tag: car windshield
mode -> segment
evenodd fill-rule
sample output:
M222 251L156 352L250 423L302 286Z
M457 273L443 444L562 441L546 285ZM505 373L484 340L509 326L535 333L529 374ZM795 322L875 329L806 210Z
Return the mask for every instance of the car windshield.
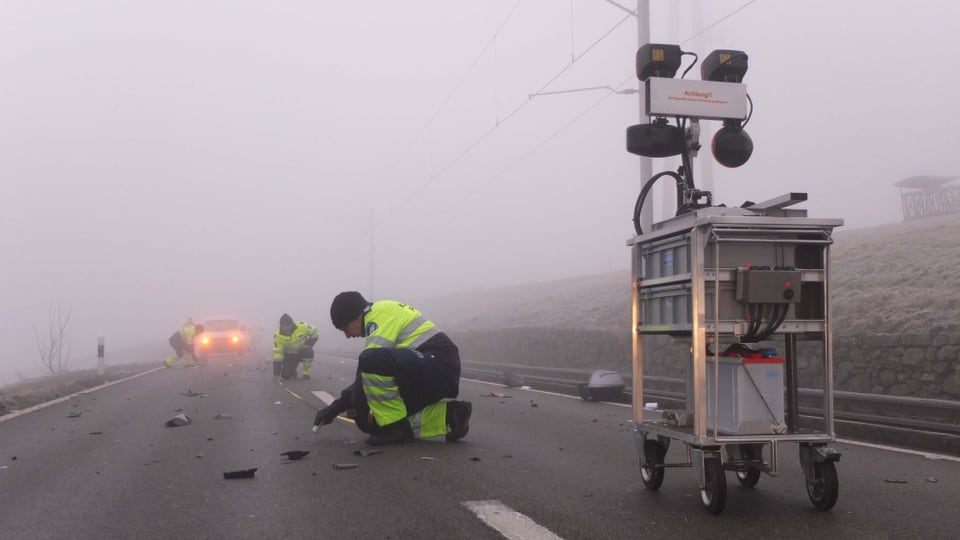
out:
M237 320L212 320L211 321L207 321L203 324L205 331L224 331L235 330L241 328Z

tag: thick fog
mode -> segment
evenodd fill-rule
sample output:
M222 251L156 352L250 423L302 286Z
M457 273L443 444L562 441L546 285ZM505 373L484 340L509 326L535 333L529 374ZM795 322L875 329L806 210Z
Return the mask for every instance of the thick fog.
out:
M6 0L0 4L0 250L0 383L39 371L33 331L46 334L50 307L72 310L70 345L75 359L95 354L97 335L106 336L108 351L147 342L162 343L189 316L235 315L270 334L282 312L329 329L328 302L340 290L358 289L370 298L415 299L627 268L632 209L640 187L640 159L625 152L625 128L639 121L638 95L591 88L637 89L634 65L638 28L631 0L411 1L402 2ZM746 0L650 1L651 39L705 55L716 48L744 49L751 65L744 81L756 107L747 129L756 145L753 158L737 170L714 165L708 150L697 157L697 186L713 189L716 203L737 205L795 191L809 192L810 215L845 218L848 228L900 221L899 193L892 183L911 175L960 175L955 124L959 115L960 3L926 0L915 2ZM678 166L674 160L654 160L654 172ZM716 127L705 121L704 145ZM658 201L657 216L673 209Z

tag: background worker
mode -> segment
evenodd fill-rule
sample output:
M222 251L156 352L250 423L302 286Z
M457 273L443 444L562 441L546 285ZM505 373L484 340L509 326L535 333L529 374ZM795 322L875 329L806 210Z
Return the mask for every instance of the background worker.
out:
M183 360L184 367L194 367L194 353L193 344L196 337L204 332L203 325L194 325L191 319L189 319L182 327L171 335L168 341L171 347L174 349L175 355L168 357L165 361L166 367L172 367Z
M280 317L279 328L274 337L273 364L273 374L287 380L295 378L298 364L303 363L302 375L304 379L310 379L314 354L313 347L319 338L316 326L302 322L295 322L289 314L285 313Z
M440 401L458 396L461 367L458 348L449 337L413 307L394 301L368 302L358 291L339 293L333 300L330 311L333 325L348 337L366 337L365 346L359 357L355 381L343 391L338 399L317 414L314 426L328 424L341 413L351 409L358 428L371 435L366 442L372 445L379 445L406 442L416 439L434 439L459 440L468 433L472 404L466 401Z

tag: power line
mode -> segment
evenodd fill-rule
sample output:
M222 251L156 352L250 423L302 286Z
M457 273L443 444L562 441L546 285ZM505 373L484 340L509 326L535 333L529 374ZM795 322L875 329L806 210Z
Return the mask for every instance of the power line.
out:
M582 58L626 21L631 17L637 17L637 10L632 10L623 18L596 40L579 55L574 57L570 64L563 68L535 92L492 127L482 134L451 161L434 174L405 200L404 204L415 198L425 189L490 136L499 127L528 105L534 95L543 93L546 88L560 77L577 61ZM590 112L615 93L634 76L631 75L610 92L576 116L569 122L536 145L528 152L516 160L512 162L493 177L490 181L496 181L512 168L532 155L550 141L558 136L584 116ZM758 0L750 0L744 4L681 42L679 44L684 44L705 33L754 3ZM627 9L610 0L606 1L626 11ZM522 0L518 0L507 19L511 16L513 12ZM495 40L496 33L487 46Z
M419 195L422 191L449 170L492 134L498 128L527 106L532 99L531 95L542 93L544 89L554 82L575 64L618 28L636 12L632 12L624 17L577 56L567 65L552 77L535 92L529 95L527 99L508 113L504 118L495 124L471 143L452 160L445 165L435 174L431 174L430 178L410 195L404 202L408 202Z
M474 60L470 65L451 91L442 101L439 107L430 118L424 129L429 128L433 123L449 101L456 93L462 84L479 62L491 45L495 43L497 37L507 23L512 17L517 8L523 0L517 0L513 7Z
M705 33L729 18L756 2L758 0L749 0L745 4L721 18L685 40L679 43L680 45L684 44Z

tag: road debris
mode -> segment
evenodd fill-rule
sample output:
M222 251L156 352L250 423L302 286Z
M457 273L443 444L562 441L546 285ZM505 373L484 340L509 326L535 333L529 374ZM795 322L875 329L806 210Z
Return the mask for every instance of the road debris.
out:
M67 415L66 418L76 418L81 416L82 412L76 411L77 412L72 412Z
M227 472L224 472L223 475L224 479L237 479L254 478L255 473L259 468L252 468L250 469Z
M359 468L359 464L349 463L334 463L333 466L334 469L354 469Z
M101 431L97 431L93 432L89 432L89 435L101 435L104 433Z
M230 419L232 418L232 415L224 413L217 413L214 418L215 419L217 420Z
M925 480L926 481L930 483L937 483L938 481L939 480L935 477L926 477Z
M188 388L186 392L180 394L188 397L201 396L205 397L207 395L195 392Z
M295 450L287 451L280 454L281 456L285 456L288 460L295 461L301 459L310 453L309 451Z
M489 392L480 396L483 397L505 398L512 398L513 396L502 393L496 392Z
M193 421L185 414L179 414L167 420L165 424L168 427L176 427L186 425L191 423Z
M383 453L383 450L375 449L358 449L353 451L354 455L361 457L368 457L372 455Z
M906 480L896 479L885 479L883 480L885 483L896 484L906 484L907 482Z
M435 461L436 459L436 458L428 456L422 456L420 459L424 461Z
M474 456L470 458L471 461L475 461L477 462L481 461L481 458L477 456Z

